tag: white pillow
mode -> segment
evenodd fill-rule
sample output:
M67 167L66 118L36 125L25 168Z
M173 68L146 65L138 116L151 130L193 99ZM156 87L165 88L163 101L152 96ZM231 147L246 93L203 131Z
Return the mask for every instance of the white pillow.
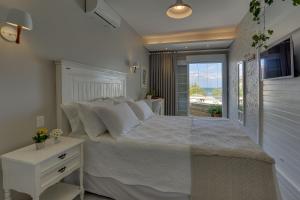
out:
M120 97L115 97L111 99L115 102L113 103L116 104L125 103L129 101L133 101L133 99L129 97L119 96Z
M130 107L134 112L138 118L142 121L146 120L153 116L154 114L151 109L148 105L144 100L140 100L142 101L132 102L127 102Z
M102 121L98 116L94 110L96 107L101 106L107 106L114 105L111 103L103 102L97 101L99 102L87 103L78 103L79 111L79 117L83 124L85 132L87 133L90 138L90 139L94 140L95 139L102 134L104 134L107 129Z
M72 132L75 133L80 133L84 132L84 128L82 123L79 117L78 108L77 104L75 103L71 103L67 104L62 104L61 107L65 114L68 120L71 127Z
M95 110L97 114L102 120L112 136L116 138L123 134L127 133L133 128L140 124L139 120L134 113L130 108L127 103L121 103L113 106L99 107L95 107Z
M97 98L90 101L92 103L100 102L104 102L114 104L114 103L113 99L109 98Z

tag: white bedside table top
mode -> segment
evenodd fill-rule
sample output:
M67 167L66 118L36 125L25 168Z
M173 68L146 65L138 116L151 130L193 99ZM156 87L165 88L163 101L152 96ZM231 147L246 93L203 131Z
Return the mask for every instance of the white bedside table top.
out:
M56 144L54 144L52 139L47 140L45 148L40 150L36 150L35 144L25 147L9 153L5 154L0 157L3 159L8 159L15 160L20 162L24 162L30 164L35 165L49 158L62 152L78 145L84 142L84 140L76 138L66 137L60 137L60 142Z

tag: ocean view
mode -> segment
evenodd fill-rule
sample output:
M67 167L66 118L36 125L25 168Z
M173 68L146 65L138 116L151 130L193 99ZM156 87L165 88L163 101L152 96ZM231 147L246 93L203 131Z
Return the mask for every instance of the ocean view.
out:
M204 91L207 97L208 96L213 96L213 92L214 90L218 90L222 91L222 88L202 88Z

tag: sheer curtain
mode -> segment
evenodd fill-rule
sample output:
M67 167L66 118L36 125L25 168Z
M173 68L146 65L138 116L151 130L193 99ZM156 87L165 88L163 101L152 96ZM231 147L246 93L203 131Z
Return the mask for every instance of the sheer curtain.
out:
M176 57L176 53L168 52L159 52L157 53L151 53L150 56L150 88L155 91L155 95L156 95L165 99L165 114L168 115L175 115L176 111L176 88L175 73Z

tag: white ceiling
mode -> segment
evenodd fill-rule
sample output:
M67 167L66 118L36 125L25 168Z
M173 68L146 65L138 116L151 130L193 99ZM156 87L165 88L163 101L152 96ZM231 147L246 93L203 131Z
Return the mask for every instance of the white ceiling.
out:
M167 8L177 0L106 0L141 36L172 33L215 28L236 26L247 12L250 0L185 0L185 2L191 5L193 9L193 13L191 17L181 20L175 20L167 17L165 13Z

